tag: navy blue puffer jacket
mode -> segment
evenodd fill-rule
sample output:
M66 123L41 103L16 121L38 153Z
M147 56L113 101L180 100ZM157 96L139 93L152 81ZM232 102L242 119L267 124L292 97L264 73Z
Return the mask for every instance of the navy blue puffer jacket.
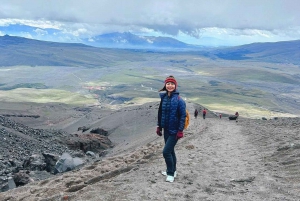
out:
M179 96L179 92L177 91L173 91L175 92L172 92L170 97L165 93L160 93L161 101L160 107L158 113L158 126L167 130L168 130L169 134L171 135L175 135L179 131L183 131L185 122L186 114L186 105L184 100L180 97Z

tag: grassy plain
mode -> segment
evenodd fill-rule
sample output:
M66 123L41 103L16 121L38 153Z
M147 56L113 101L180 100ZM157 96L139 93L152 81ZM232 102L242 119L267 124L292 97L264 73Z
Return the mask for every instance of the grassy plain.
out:
M0 101L7 102L24 102L47 103L63 103L71 105L85 106L90 105L97 105L99 104L97 100L91 95L84 95L77 93L73 93L65 90L51 89L43 89L21 88L17 88L19 89L15 89L7 91L0 91Z
M121 55L116 62L105 62L105 66L93 67L68 67L40 66L32 67L26 66L0 67L0 101L39 102L37 103L56 102L78 105L92 105L99 104L103 107L109 107L113 108L127 106L133 104L139 104L160 100L157 91L163 87L163 80L169 75L173 75L178 79L180 95L188 101L197 103L213 111L234 114L237 110L243 116L252 118L282 116L299 116L299 105L294 94L299 92L299 80L297 76L300 72L299 67L289 64L280 64L245 61L214 60L200 55L194 52L172 53L145 53L144 57L131 56L127 51L126 55Z

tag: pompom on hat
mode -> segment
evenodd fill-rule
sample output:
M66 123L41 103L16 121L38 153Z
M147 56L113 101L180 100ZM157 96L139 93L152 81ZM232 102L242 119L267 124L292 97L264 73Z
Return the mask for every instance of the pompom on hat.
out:
M158 91L166 91L166 84L169 82L171 82L175 84L175 89L177 89L177 82L174 76L171 75L167 77L164 82L164 87L160 90Z

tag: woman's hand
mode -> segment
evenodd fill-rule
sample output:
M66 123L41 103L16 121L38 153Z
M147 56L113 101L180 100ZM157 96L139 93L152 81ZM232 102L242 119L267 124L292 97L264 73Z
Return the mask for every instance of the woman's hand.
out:
M177 140L183 137L184 135L183 136L183 131L178 131L176 136L176 140Z
M162 136L162 131L161 133L162 129L163 128L157 127L156 132L156 133L158 136Z

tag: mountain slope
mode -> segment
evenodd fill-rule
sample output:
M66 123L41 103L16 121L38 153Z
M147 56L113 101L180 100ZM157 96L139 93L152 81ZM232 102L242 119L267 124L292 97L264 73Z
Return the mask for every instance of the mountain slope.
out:
M65 43L49 42L30 39L5 35L6 36L0 37L0 66L30 65L31 66L81 66L92 67L99 66L103 67L111 65L120 61L124 61L124 57L128 60L127 54L130 53L130 59L138 61L142 60L141 56L136 53L133 54L131 50L124 50L104 49L88 46L83 44L69 43Z
M190 48L191 46L171 38L157 37L142 37L134 35L130 33L114 33L100 36L94 39L93 44L98 43L105 44L106 42L108 47L114 45L119 48L99 48L77 43L63 43L49 42L9 36L7 35L0 37L0 66L28 65L35 66L80 66L93 67L97 66L106 67L126 61L144 61L149 59L150 53L164 53L160 50L166 50L166 52L174 52L180 50L186 51L185 54L197 54L209 57L214 59L219 58L229 60L248 60L266 62L300 64L300 40L271 43L256 43L228 48L222 48L209 51L205 51L199 47L198 52ZM159 47L158 51L147 51L155 47ZM127 48L131 47L137 49L120 49L120 47Z
M248 60L250 59L260 61L271 62L300 64L300 40L293 41L276 42L270 43L256 43L234 47L221 49L210 52L216 57L228 60Z
M33 182L23 187L16 188L0 194L0 200L12 200L16 201L27 200L84 200L88 201L105 200L212 200L220 201L229 200L259 201L264 200L297 200L299 196L299 184L300 172L298 167L299 151L299 140L297 133L300 119L283 119L263 121L240 119L238 123L215 117L204 119L192 119L189 129L184 132L186 136L179 140L176 146L177 166L177 176L174 183L167 183L161 171L166 169L162 154L163 144L163 137L157 137L155 133L146 131L138 133L133 143L138 144L134 150L124 150L97 161L78 170L71 171L46 180ZM151 138L147 143L137 143L144 138ZM144 116L144 125L149 124L149 118Z

